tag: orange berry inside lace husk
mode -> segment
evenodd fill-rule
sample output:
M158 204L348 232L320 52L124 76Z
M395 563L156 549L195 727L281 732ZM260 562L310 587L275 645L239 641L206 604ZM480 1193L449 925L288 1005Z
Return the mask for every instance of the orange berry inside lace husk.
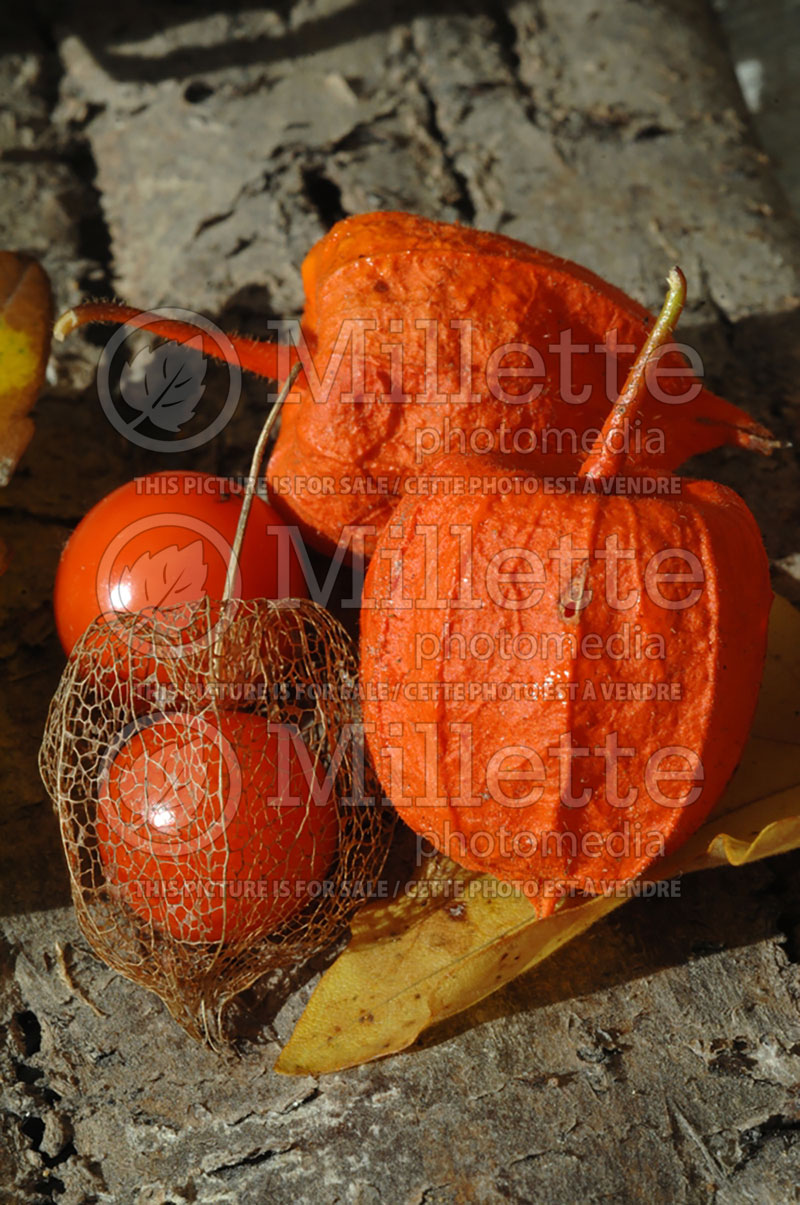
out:
M166 715L144 726L123 742L110 761L100 786L97 828L100 854L108 880L139 917L178 939L191 942L234 940L273 932L307 901L337 854L338 821L334 802L299 735L288 726L271 724L261 716L230 710L215 718L187 712Z

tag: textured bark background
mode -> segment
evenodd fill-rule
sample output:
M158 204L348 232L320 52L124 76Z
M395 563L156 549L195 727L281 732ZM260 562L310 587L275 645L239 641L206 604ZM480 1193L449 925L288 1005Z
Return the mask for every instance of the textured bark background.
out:
M159 1001L96 963L74 925L55 822L34 762L44 716L62 664L49 606L54 570L66 534L89 506L114 485L151 468L188 467L244 473L264 399L251 383L234 420L211 449L166 462L127 443L106 423L93 386L99 345L76 338L57 352L52 384L37 408L37 435L10 487L1 496L3 537L13 550L0 612L3 673L0 938L0 1201L12 1203L375 1203L636 1201L754 1203L797 1200L800 1146L800 858L791 855L741 871L712 872L682 881L680 898L633 902L538 970L425 1038L410 1053L318 1081L277 1078L269 1068L315 982L310 970L294 995L255 1004L243 1058L228 1063L196 1047L169 1019ZM669 264L679 258L689 278L691 299L682 329L702 354L711 385L796 441L800 287L798 233L767 158L755 141L718 26L698 0L406 0L280 0L271 8L121 1L63 20L60 7L33 0L5 22L0 72L0 246L37 253L51 274L59 305L113 292L137 305L179 304L203 311L229 329L262 330L267 318L296 315L302 301L298 266L310 244L344 213L396 207L499 230L579 260L655 308ZM766 461L726 450L692 466L738 487L760 519L780 590L800 602L800 465L791 451Z

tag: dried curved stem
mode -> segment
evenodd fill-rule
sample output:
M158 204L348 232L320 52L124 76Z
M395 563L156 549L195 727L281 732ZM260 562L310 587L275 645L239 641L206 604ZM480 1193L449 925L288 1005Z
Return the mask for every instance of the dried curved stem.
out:
M669 271L667 296L657 319L631 368L622 390L606 420L599 438L580 470L579 478L607 478L618 476L624 469L628 453L624 436L625 426L633 418L642 400L649 361L670 338L682 312L686 296L686 280L681 268L675 266ZM613 438L618 432L623 437L617 440Z
M246 527L250 512L255 491L255 485L262 463L267 442L279 415L282 406L292 387L301 367L299 361L292 368L263 426L253 454L231 554L228 565L222 601L224 605L230 600Z

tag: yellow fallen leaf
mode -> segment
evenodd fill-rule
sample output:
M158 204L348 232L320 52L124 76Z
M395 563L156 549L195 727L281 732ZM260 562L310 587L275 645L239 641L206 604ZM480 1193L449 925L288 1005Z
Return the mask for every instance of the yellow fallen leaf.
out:
M0 485L7 485L19 460L33 435L33 422L28 416L42 386L49 352L53 317L51 292L47 275L37 262L29 256L0 250Z
M628 892L579 900L569 899L551 916L539 921L528 900L490 877L472 874L443 859L432 859L423 868L416 890L421 894L368 904L355 918L349 945L320 981L275 1067L287 1075L317 1074L349 1067L408 1047L426 1027L466 1009L543 960L630 898ZM800 613L779 597L772 607L765 672L751 735L736 773L711 817L678 851L658 865L659 880L729 862L735 866L800 847ZM635 885L644 894L659 890L653 880Z

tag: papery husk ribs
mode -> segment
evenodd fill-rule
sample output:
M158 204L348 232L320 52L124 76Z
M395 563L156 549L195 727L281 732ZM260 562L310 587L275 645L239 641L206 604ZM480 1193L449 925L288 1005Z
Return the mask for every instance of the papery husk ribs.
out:
M493 441L513 449L516 430L528 432L514 455L519 468L552 474L577 472L588 450L586 434L602 428L607 410L653 323L652 314L631 298L581 265L506 237L396 212L362 213L338 223L310 251L301 267L306 299L301 325L302 348L279 349L275 343L230 336L241 367L267 378L283 380L299 354L305 369L287 406L267 470L275 504L297 523L305 539L320 550L332 552L348 526L364 527L363 542L367 554L409 480L427 471L434 454L460 450L476 431L486 432L481 452ZM693 455L727 443L767 452L777 444L768 430L739 409L703 388L688 403L663 401L646 388L636 429L631 432L631 467L669 472ZM130 307L88 303L65 315L60 334L89 321L126 321L141 314ZM225 360L226 354L210 336L188 324L153 318L143 328L174 339L201 338L205 353ZM542 358L543 375L536 365L536 379L497 377L506 368L532 366L519 350L493 360L493 353L510 345L531 345ZM690 375L660 379L663 396L685 396L697 381ZM539 395L524 404L495 396L490 384L513 395L541 383ZM572 355L568 380L558 345L563 331L581 351ZM675 350L664 357L663 367L686 368L685 358ZM609 388L609 355L602 347L619 346ZM564 399L564 392L587 398L578 404ZM541 436L551 433L543 453Z

